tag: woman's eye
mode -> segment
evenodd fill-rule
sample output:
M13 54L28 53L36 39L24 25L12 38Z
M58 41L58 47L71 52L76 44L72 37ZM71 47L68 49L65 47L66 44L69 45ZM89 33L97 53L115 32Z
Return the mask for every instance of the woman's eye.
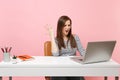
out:
M72 25L64 25L64 27L69 26L70 27Z
M66 26L65 24L64 26Z

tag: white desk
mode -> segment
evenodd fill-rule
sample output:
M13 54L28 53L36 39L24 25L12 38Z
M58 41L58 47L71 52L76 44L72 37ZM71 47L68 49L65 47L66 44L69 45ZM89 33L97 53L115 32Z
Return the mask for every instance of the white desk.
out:
M11 62L0 62L0 76L115 76L116 78L116 80L118 80L120 65L114 61L112 60L111 60L107 62L98 63L88 64L81 64L74 61L69 58L71 57L57 57L49 56L51 57L39 56L34 56L35 59L30 61L23 61L16 64L14 64ZM2 78L0 79L2 80Z

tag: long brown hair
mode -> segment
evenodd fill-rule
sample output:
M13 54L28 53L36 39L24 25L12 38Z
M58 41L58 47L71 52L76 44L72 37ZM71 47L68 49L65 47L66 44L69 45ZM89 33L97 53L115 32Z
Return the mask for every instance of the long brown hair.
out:
M58 43L58 47L61 51L61 47L66 48L64 42L62 32L63 27L65 26L65 22L68 20L70 20L70 24L72 27L72 22L70 18L67 16L62 16L58 19L57 28L57 38L56 36ZM71 48L75 48L76 46L76 42L72 34L72 28L71 28L67 36L68 38L67 44L70 39Z

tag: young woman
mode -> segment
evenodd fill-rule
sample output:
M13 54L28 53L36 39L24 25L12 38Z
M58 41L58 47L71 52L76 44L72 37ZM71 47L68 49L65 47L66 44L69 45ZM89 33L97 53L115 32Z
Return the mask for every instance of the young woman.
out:
M72 32L72 23L71 19L67 16L61 16L58 21L57 28L57 35L55 39L54 34L54 33L52 28L49 28L50 37L51 37L52 48L52 52L53 56L75 56L76 54L77 49L82 57L85 53L85 50L83 48L79 38L77 35L73 35ZM84 78L82 77L51 77L51 80L84 80Z

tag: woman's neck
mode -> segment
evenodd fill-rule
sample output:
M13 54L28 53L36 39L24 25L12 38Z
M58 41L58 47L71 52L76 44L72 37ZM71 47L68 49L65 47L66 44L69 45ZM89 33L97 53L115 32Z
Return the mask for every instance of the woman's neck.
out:
M66 37L65 35L63 38L64 41L67 41L68 39L67 35Z

